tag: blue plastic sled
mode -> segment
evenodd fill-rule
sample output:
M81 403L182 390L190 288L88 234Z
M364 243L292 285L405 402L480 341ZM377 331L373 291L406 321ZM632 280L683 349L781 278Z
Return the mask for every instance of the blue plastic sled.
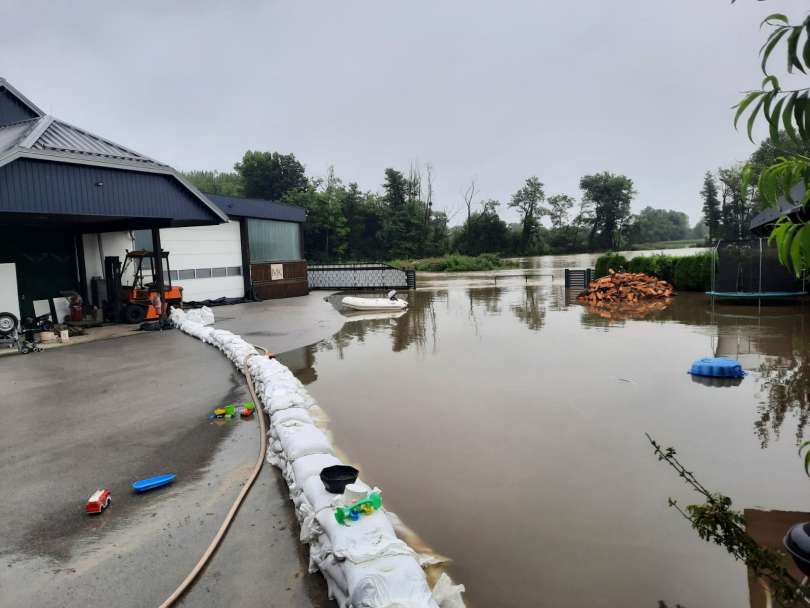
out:
M170 474L160 475L136 481L132 483L133 490L140 493L168 485L176 479L176 474L172 473Z

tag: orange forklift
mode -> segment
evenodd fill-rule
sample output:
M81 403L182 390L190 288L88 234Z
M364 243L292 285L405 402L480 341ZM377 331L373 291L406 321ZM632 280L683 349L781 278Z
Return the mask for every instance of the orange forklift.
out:
M108 294L117 297L108 315L119 321L130 323L140 323L146 320L158 320L160 317L154 305L159 296L156 277L152 269L154 255L152 251L138 250L126 253L123 266L114 263L110 264L112 272L108 276L113 276L113 285L108 287ZM171 306L180 307L182 303L182 287L172 285L169 264L169 252L161 251L163 271L163 300L164 312ZM122 285L122 278L132 271L132 285ZM144 283L144 269L151 274L152 282Z

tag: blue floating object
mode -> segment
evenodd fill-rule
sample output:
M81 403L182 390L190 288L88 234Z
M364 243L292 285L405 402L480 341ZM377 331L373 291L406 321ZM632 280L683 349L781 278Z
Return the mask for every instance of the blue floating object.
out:
M739 362L733 359L725 357L709 357L696 360L692 365L689 373L696 376L700 376L720 378L740 378L744 377L745 373Z
M132 488L137 492L143 492L162 487L171 483L176 479L176 474L172 473L170 474L161 475L136 481L132 483Z

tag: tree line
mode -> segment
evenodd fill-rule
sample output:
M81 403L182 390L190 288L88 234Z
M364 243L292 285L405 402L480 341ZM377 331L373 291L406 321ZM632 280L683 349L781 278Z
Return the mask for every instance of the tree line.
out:
M801 156L810 157L810 144L807 140L795 142L787 137L783 131L775 138L767 137L752 154L746 163L740 163L719 169L715 172L706 171L700 195L702 203L703 222L706 228L706 237L713 242L719 239L732 240L748 238L751 219L770 204L762 195L758 186L758 180L763 171L784 157Z
M308 211L304 229L304 246L307 259L314 261L346 261L411 259L440 256L449 253L472 255L495 253L508 256L520 256L619 249L638 243L680 240L702 236L701 225L691 229L687 215L681 212L647 207L637 214L631 214L630 205L636 194L632 180L624 175L602 172L584 176L580 179L581 199L562 193L546 195L545 184L536 176L528 177L506 202L505 208L515 211L520 221L508 223L499 215L502 205L497 199L481 199L478 184L473 179L463 193L461 224L450 227L454 214L434 209L435 173L431 165L413 165L406 170L385 169L380 192L362 191L355 182L345 183L331 168L325 177L309 177L295 155L260 151L247 151L231 172L191 171L183 175L203 192L272 200L301 206Z

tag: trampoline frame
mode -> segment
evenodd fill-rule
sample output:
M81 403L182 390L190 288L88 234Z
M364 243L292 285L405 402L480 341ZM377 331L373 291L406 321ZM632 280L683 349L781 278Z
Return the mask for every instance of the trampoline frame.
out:
M758 261L758 274L757 283L760 289L759 291L716 291L716 267L720 258L720 253L719 249L723 239L717 241L713 249L713 257L711 267L711 289L705 293L711 297L713 302L715 298L722 298L742 300L757 300L760 307L762 299L787 299L800 298L809 294L805 288L806 276L803 272L800 280L802 288L798 291L761 291L763 274L763 237L755 237L759 243ZM754 239L746 239L749 241Z

